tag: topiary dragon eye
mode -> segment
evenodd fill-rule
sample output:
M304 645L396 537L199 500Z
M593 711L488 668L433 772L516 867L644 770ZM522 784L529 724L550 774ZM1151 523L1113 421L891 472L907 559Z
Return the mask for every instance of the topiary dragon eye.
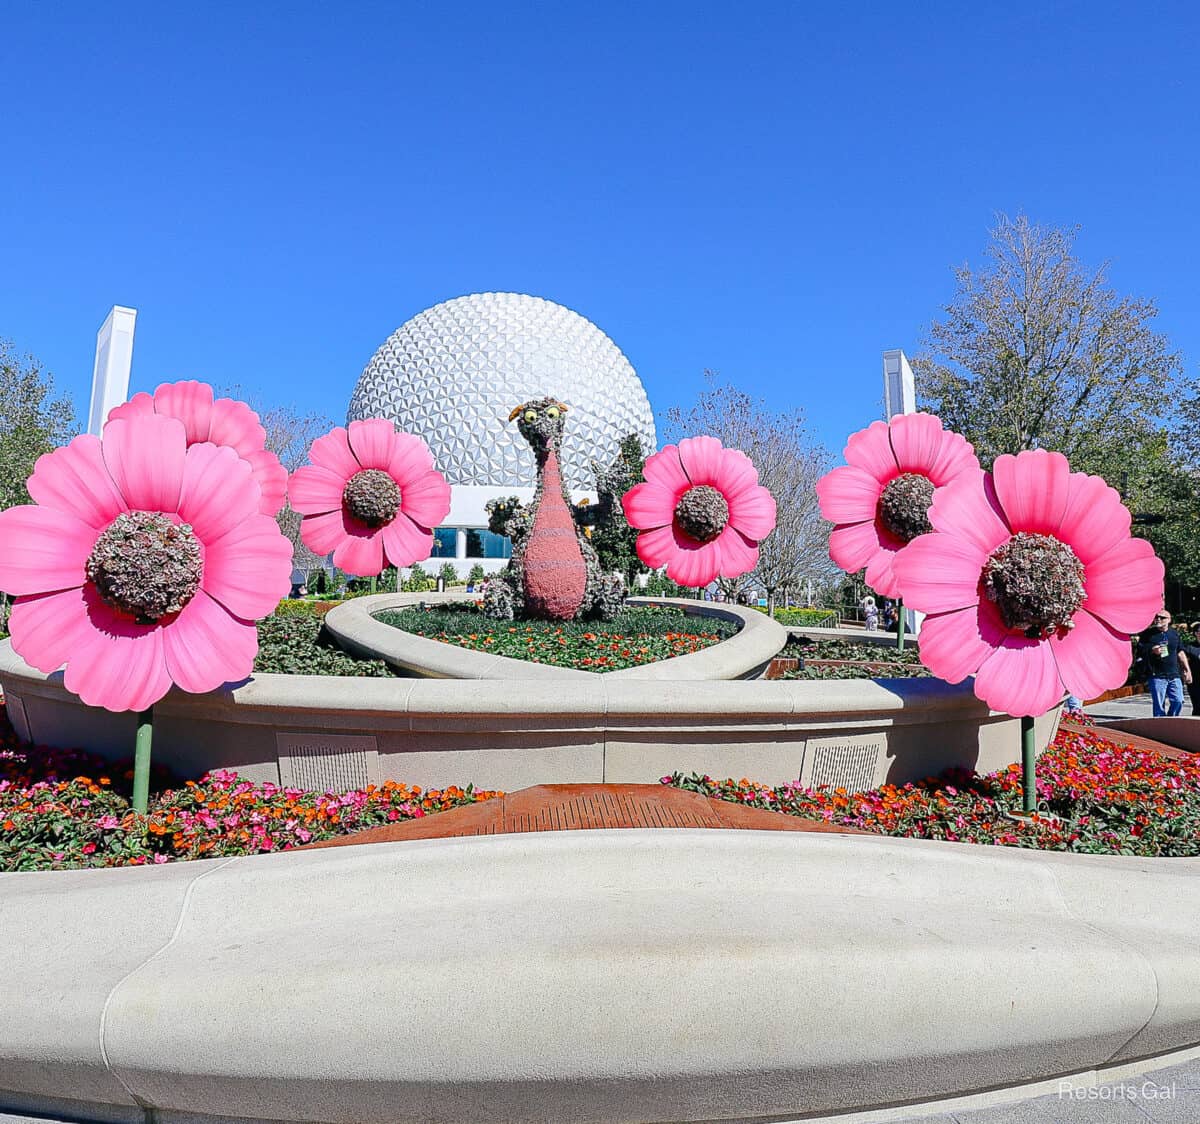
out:
M531 409L526 411L524 417L527 422L532 422L536 421L537 417L536 411Z
M554 406L549 406L546 411L546 415L551 418L556 418L559 416L560 412L558 408Z

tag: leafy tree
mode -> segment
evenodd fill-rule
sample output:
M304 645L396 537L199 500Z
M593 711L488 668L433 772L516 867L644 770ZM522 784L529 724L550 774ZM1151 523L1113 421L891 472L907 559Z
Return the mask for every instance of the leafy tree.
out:
M10 341L0 339L0 509L31 502L25 485L38 457L65 443L76 433L74 408L67 397L54 397L53 378L32 355L17 355Z
M486 577L486 572L483 566L479 563L475 563L469 571L467 580L470 585L478 586Z
M771 410L764 401L720 381L715 372L706 371L706 387L693 407L686 411L674 407L668 414L668 426L672 441L690 435L706 434L719 438L726 447L739 449L748 455L758 469L759 481L776 499L778 518L776 530L759 545L760 561L754 573L732 583L722 583L726 597L735 598L752 585L760 585L767 595L769 612L786 590L798 591L810 578L816 584L828 578L836 569L828 557L829 526L821 518L814 486L830 464L829 452L810 434L804 412L798 408L785 412Z
M452 562L446 562L439 568L439 577L443 580L443 585L447 588L458 582L457 570Z
M923 405L972 442L986 468L1000 455L1039 447L1064 452L1075 469L1100 473L1113 483L1155 440L1177 392L1180 357L1151 325L1158 312L1152 300L1118 296L1107 283L1106 266L1086 267L1073 253L1076 231L1035 225L1023 214L1013 219L1000 215L987 251L988 265L976 272L966 265L956 269L957 293L945 308L946 318L932 323L922 354L913 361Z

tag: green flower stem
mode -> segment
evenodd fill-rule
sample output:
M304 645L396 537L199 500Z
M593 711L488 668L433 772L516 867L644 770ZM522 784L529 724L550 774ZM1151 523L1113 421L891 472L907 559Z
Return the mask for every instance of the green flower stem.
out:
M897 600L897 650L902 651L905 649L905 633L906 625L903 598Z
M135 747L135 759L132 798L133 811L142 816L147 813L153 725L153 707L138 714Z
M372 575L370 578L370 591L371 595L375 595L377 591L377 575Z
M1036 763L1034 733L1034 718L1029 715L1020 718L1021 726L1023 806L1024 813L1033 813L1036 809L1037 798L1036 791Z

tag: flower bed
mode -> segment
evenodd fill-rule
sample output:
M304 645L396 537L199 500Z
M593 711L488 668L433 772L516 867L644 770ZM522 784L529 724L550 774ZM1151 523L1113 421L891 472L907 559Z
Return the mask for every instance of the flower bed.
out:
M320 793L268 784L253 784L228 771L217 771L181 784L158 770L147 818L134 815L129 806L132 763L108 763L84 751L65 751L19 745L0 703L0 872L118 866L273 852L396 821L405 820L491 798L502 793L455 787L431 791L392 782L343 793Z
M505 657L589 671L616 671L685 655L712 646L738 631L734 623L715 618L695 618L674 607L628 607L611 621L499 621L484 617L474 603L458 603L422 609L389 610L379 614L377 620L422 637Z
M1106 739L1096 728L1061 728L1052 744L1038 760L1037 779L1039 806L1046 812L1022 823L1009 817L1021 808L1021 770L1018 764L986 776L962 772L903 786L888 785L855 795L842 789L809 789L794 783L772 788L745 779L738 781L677 774L663 778L663 782L708 796L892 836L995 844L1084 853L1154 856L1200 856L1200 761L1168 759L1152 751L1120 746Z
M910 647L902 651L885 646L837 640L811 640L790 642L778 656L784 669L777 677L781 679L820 680L929 677L931 673L919 663L916 651ZM787 660L803 659L803 668L788 668Z
M383 660L359 658L344 651L323 634L322 616L333 606L329 603L311 603L300 601L284 601L272 616L262 621L258 626L259 650L254 665L254 671L288 674L372 677L388 677L394 674Z

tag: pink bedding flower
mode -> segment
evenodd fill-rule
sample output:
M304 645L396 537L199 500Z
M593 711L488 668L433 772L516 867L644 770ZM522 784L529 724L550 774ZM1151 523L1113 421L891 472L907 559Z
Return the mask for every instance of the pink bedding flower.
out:
M66 664L65 685L86 703L115 711L147 709L174 685L198 694L250 675L258 645L254 620L269 614L290 588L291 546L272 518L259 512L260 492L249 465L232 450L207 443L188 445L183 422L151 413L108 422L101 438L82 436L38 460L27 487L35 503L0 511L0 587L15 596L9 624L13 646L27 663L48 674Z
M1145 628L1162 602L1164 567L1147 541L1130 536L1131 518L1116 492L1099 477L1071 472L1063 455L1039 450L998 457L991 474L978 471L962 474L936 496L929 516L936 531L914 540L895 561L896 576L906 603L928 615L921 628L920 659L937 677L956 683L974 673L976 694L995 710L1019 716L1041 715L1058 703L1066 691L1086 699L1123 684L1131 660L1130 635Z
M684 439L647 458L644 468L645 481L634 486L621 498L628 525L643 532L637 538L637 556L654 570L665 565L667 576L681 585L701 588L718 576L733 578L752 570L758 565L758 543L771 533L776 524L776 504L769 491L758 483L757 469L743 452L725 447L711 435Z
M894 560L910 541L932 529L927 514L936 493L962 472L980 468L972 446L959 434L944 430L941 420L930 414L916 413L895 416L890 423L878 421L851 436L843 453L848 464L834 469L816 484L823 518L837 525L830 536L830 556L837 565L850 574L866 567L866 583L884 597L898 597L899 591L893 571Z
M265 448L266 433L258 416L246 403L228 398L214 399L213 387L193 380L170 383L161 384L152 395L145 392L138 393L130 401L116 407L108 414L108 420L137 417L155 414L177 418L185 425L188 445L206 442L229 447L250 464L261 492L260 512L273 516L282 509L287 491L287 472L276 456Z
M398 568L428 559L432 549L433 529L449 514L451 487L433 466L433 457L425 443L413 435L397 432L392 422L382 419L351 421L349 428L337 427L314 442L310 451L311 464L298 469L290 478L289 495L292 508L303 516L300 534L305 545L317 555L332 553L335 566L355 576L379 575L386 562Z

